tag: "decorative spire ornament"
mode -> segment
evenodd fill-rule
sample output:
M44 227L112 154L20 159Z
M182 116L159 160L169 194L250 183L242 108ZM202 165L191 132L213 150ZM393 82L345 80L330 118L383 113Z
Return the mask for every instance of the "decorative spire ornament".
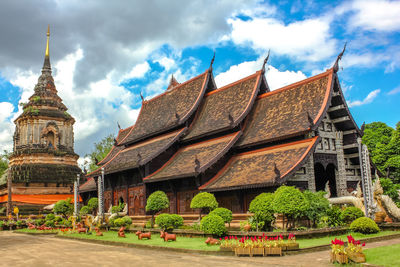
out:
M270 50L269 48L267 56L264 60L262 68L261 72L262 70L262 73L265 73L265 67L269 59L270 54Z
M47 35L46 33L47 37L46 45L45 56L44 63L43 65L42 72L47 71L51 71L50 57L49 52L49 45L50 31L50 27L48 24Z
M333 67L333 70L336 74L339 69L339 62L341 59L345 51L347 44L347 42L346 42L341 53L338 56Z

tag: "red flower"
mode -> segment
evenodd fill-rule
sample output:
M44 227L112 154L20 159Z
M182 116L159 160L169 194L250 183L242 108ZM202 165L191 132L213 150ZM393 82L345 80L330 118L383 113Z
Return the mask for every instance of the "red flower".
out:
M362 247L366 246L365 245L365 241L363 244L362 242Z

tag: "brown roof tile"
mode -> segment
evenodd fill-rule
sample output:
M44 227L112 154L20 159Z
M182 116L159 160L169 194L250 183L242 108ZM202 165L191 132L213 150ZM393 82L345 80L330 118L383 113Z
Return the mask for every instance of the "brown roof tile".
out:
M293 84L277 90L260 95L257 99L246 121L244 130L242 136L235 146L241 147L270 142L302 134L310 130L311 126L310 120L312 119L314 126L322 119L329 105L329 100L332 89L332 83L333 73L331 69L326 72L321 74ZM308 113L310 117L309 121Z
M236 82L216 90L212 91L206 95L197 113L194 121L190 127L187 135L182 140L191 140L227 129L233 128L239 123L240 123L250 110L258 93L260 80L263 72L259 71L254 74Z
M109 152L103 160L102 160L97 164L98 166L103 165L109 161L110 160L123 149L124 149L124 146L122 145L116 145L118 146L113 145L113 146ZM131 127L127 127L129 128L119 130L117 138L116 139L118 144L122 140L124 139L131 129Z
M210 191L233 190L238 189L270 186L283 183L292 172L296 171L296 167L300 167L317 143L318 137L308 139L252 151L239 154L232 157L229 161L217 174L217 175L198 189L203 190Z
M131 143L173 128L184 123L188 118L196 109L204 95L211 74L208 71L184 83L177 85L173 88L147 101L144 101L137 120L135 124L131 129L129 133L121 142L121 144Z
M89 178L86 182L79 187L79 192L83 193L84 192L95 191L97 190L96 185L96 181L95 183L94 178Z
M149 182L193 176L204 171L217 161L219 159L230 149L240 136L241 132L237 132L225 136L201 142L184 147L177 151L171 159L162 167L157 171L144 179L144 182Z
M169 147L183 134L186 129L187 128L183 128L170 133L155 137L145 141L136 144L121 151L117 154L108 162L103 166L106 174L112 173L129 169L136 168L147 163ZM95 171L87 175L89 176L94 176L100 174L100 168Z

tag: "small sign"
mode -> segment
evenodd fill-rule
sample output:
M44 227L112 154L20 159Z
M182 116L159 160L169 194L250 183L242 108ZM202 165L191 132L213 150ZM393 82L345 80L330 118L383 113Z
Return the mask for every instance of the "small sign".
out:
M14 207L14 214L18 214L19 212L19 208L18 207Z

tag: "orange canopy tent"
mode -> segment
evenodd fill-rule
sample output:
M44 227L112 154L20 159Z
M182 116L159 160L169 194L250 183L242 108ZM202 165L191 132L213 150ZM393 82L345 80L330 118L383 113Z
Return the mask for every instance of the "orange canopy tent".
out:
M29 204L33 204L46 205L55 203L60 200L65 200L69 197L73 202L74 200L74 195L72 194L59 194L39 195L41 194L35 195L24 195L12 194L12 202L17 202ZM7 202L8 198L8 194L4 194L6 195L0 196L0 203L5 202ZM79 202L83 201L82 200L79 196Z

